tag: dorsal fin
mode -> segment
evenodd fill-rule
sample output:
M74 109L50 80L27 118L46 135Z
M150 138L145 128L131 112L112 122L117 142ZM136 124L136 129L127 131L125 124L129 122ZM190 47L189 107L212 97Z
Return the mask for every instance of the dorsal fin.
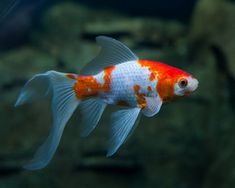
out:
M97 43L98 44L102 47L101 50L97 56L89 63L82 69L81 74L84 75L90 75L95 74L103 70L105 67L118 64L129 61L133 61L138 60L138 57L126 46L122 43L121 42L109 37L103 36L99 36L95 38Z

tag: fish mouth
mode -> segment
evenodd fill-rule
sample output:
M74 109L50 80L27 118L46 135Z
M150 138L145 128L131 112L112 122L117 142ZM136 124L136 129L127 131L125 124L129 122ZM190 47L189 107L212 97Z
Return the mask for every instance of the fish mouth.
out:
M190 84L189 85L187 90L186 93L195 91L198 87L199 83L199 81L195 78L189 78L189 80L188 80Z

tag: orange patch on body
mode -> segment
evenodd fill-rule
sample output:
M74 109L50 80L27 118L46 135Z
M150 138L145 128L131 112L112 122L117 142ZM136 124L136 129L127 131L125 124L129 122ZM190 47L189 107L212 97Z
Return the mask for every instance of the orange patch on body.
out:
M71 79L75 79L74 80L76 79L76 75L74 74L69 74L71 73L67 74L67 77Z
M138 85L134 85L133 88L135 94L137 99L137 103L138 105L141 109L146 107L147 103L146 105L146 101L143 93L140 93L140 91L141 87Z
M106 91L109 91L110 90L111 80L111 76L112 72L115 68L115 66L110 66L104 69L104 78L103 76L104 82L104 86L103 87L105 88L102 88Z
M151 86L148 86L147 89L150 93L152 90Z
M158 82L157 83L156 89L159 95L163 101L167 101L172 99L175 97L174 92L174 86L180 76L189 76L189 74L177 68L158 62L151 61L147 60L139 60L138 63L143 67L148 68L151 74L150 75L149 80L156 79L157 79Z
M124 100L121 100L117 102L117 105L122 106L130 107L128 106L130 106L128 102Z
M77 81L74 86L74 89L78 98L80 99L91 96L95 96L97 95L99 90L101 86L93 76L78 76Z
M111 75L112 72L115 68L115 66L111 66L104 69L104 75L103 80L104 78L104 83L102 84L99 83L94 76L77 76L76 81L77 79L77 81L74 86L74 89L76 93L78 99L82 99L88 97L96 96L100 93L98 92L105 92L110 91Z

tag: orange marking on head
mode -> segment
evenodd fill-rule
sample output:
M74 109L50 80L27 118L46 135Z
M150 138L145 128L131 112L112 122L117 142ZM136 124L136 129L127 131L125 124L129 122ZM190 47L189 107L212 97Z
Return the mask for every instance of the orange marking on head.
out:
M96 96L100 93L98 92L105 92L110 91L111 75L112 71L114 70L115 66L111 66L104 69L104 75L103 80L104 78L104 84L100 84L96 79L94 76L78 76L76 79L77 81L74 86L74 89L78 98L81 99L88 97L95 96Z
M130 106L128 102L124 100L121 100L117 102L117 105L129 107Z
M150 93L152 90L151 86L148 86L147 89Z
M138 63L143 67L144 67L148 68L151 74L149 79L153 77L154 76L158 80L157 84L156 89L159 95L163 101L166 101L174 99L176 97L174 94L174 86L178 79L183 76L191 76L191 75L177 68L158 62L151 61L147 60L139 60Z
M133 88L134 91L136 96L138 105L141 109L146 107L147 103L146 105L146 101L144 95L145 94L140 93L140 91L141 87L138 85L134 85Z

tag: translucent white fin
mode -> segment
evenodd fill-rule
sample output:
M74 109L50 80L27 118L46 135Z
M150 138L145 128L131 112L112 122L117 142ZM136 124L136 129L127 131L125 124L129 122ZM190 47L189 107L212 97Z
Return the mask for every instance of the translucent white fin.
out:
M42 74L37 75L27 83L20 96L21 99L17 100L20 105L23 102L27 101L27 96L23 93L34 93L36 92L35 88L42 80L42 84L46 80L48 80L50 84L53 96L52 101L53 122L53 126L51 130L50 134L44 144L40 146L34 157L28 164L24 165L24 169L33 170L40 169L44 167L49 163L55 152L59 143L62 134L65 126L67 122L76 108L79 103L74 92L73 88L75 80L68 78L65 74L53 71L49 71L48 73ZM28 95L32 98L34 96ZM27 92L32 91L33 92Z
M113 113L111 119L112 123L111 132L111 137L108 151L107 156L111 156L112 155L116 152L126 139L128 136L136 126L137 126L136 121L138 117L140 110L139 108L134 108L132 109L126 109L118 111Z
M27 102L31 102L37 100L46 96L50 93L51 89L50 85L48 72L43 74L38 74L34 76L25 84L15 104L15 106L18 106L26 103Z
M105 103L101 100L99 99L93 98L82 102L79 107L81 111L82 115L82 123L81 136L84 137L88 136L95 128L98 123L107 104Z
M162 105L162 101L160 97L145 97L146 102L147 104L146 106L142 111L143 114L148 117L151 117L158 113Z
M99 36L95 38L97 42L102 48L100 52L97 57L93 60L86 66L84 68L81 72L82 75L93 75L103 70L105 67L118 64L129 61L133 61L138 60L138 57L126 46L122 43L112 38L103 36Z

